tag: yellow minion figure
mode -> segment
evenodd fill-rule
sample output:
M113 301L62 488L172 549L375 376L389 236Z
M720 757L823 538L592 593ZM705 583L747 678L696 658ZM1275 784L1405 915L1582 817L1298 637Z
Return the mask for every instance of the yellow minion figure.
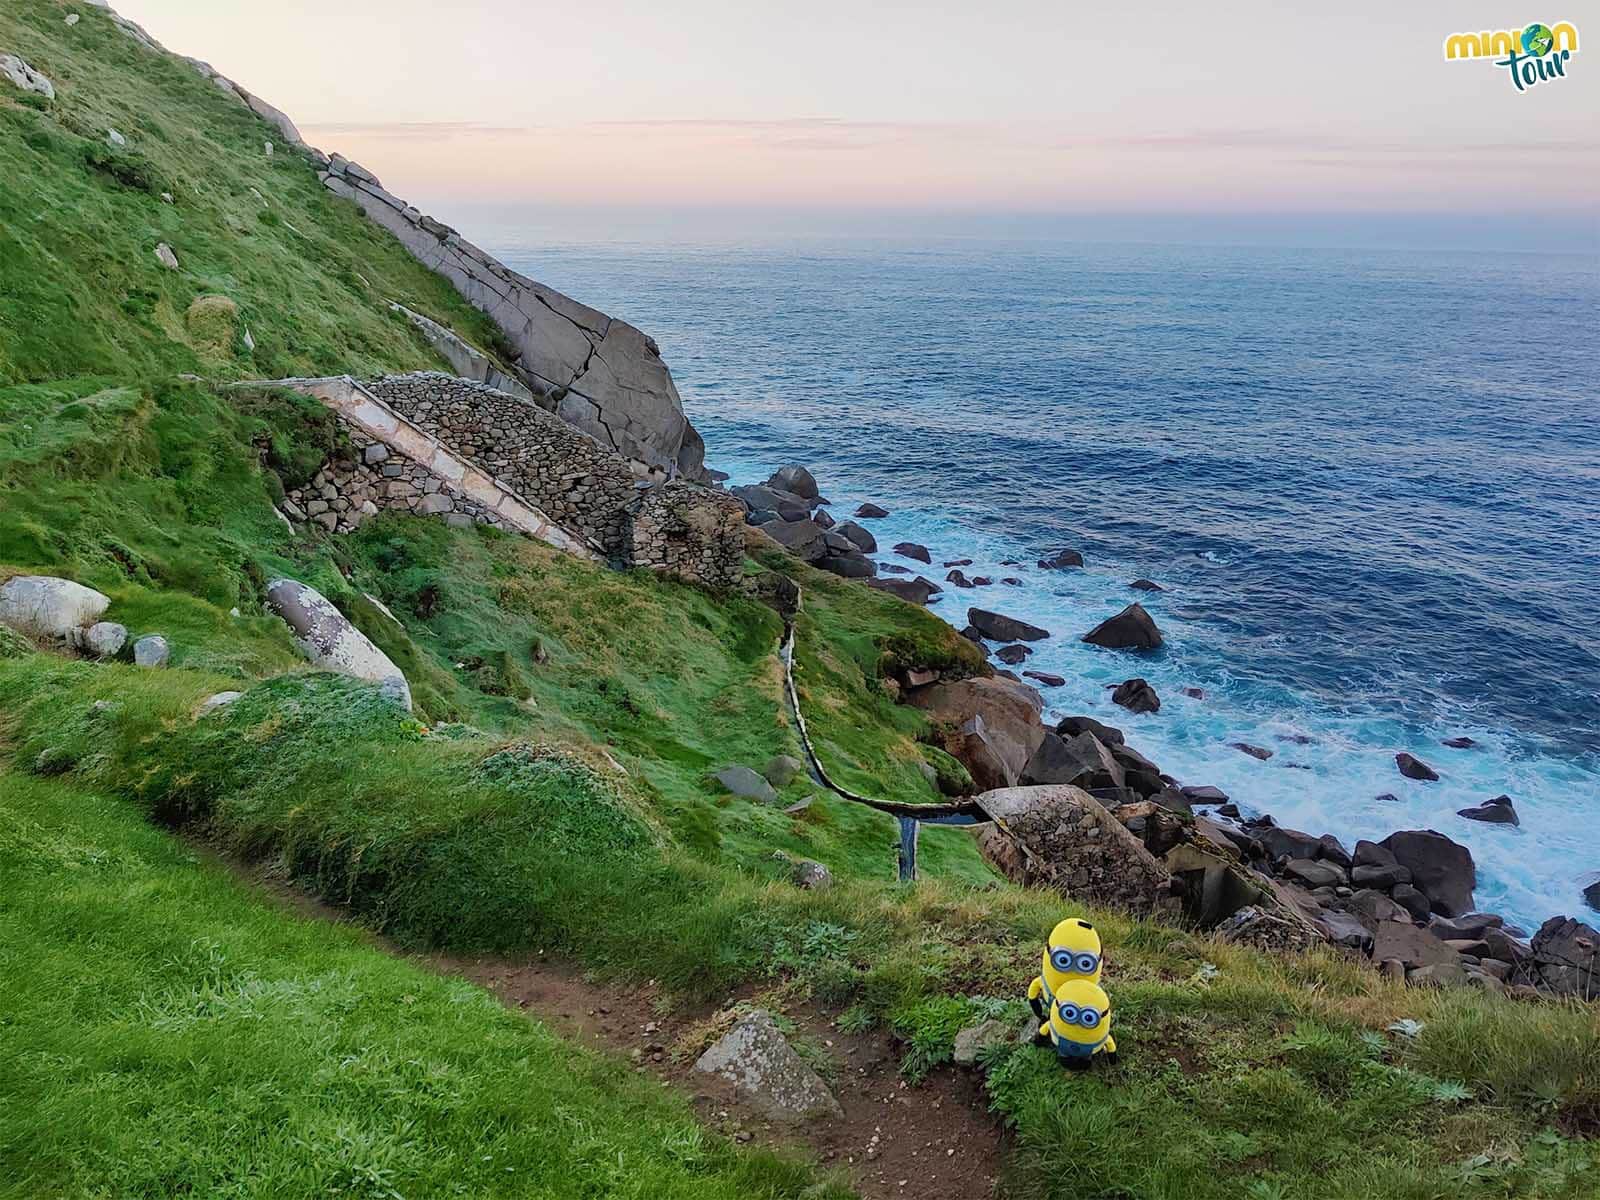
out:
M1036 1017L1042 1022L1048 1022L1054 994L1061 985L1070 980L1085 980L1098 985L1102 972L1102 948L1100 936L1091 923L1078 918L1068 918L1057 924L1052 931L1042 955L1041 973L1031 982L1028 992L1028 1001Z
M1116 1062L1116 1044L1110 1033L1111 1006L1107 994L1096 982L1080 977L1065 981L1055 992L1048 1019L1040 1030L1039 1040L1053 1045L1059 1062L1066 1068L1086 1069L1097 1055L1104 1055L1108 1062Z

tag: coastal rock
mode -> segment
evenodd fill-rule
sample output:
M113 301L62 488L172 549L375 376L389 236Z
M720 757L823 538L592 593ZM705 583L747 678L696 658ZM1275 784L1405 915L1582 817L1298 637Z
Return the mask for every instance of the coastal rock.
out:
M1023 585L1023 581L1019 578L1013 577L1006 577L1001 580L1002 585L1015 587L1019 587Z
M969 624L960 630L960 636L976 644L981 644L983 639L981 632L973 626Z
M1048 687L1063 687L1066 682L1065 678L1059 675L1047 672L1035 671L1023 671L1023 677L1034 680Z
M1372 955L1376 962L1395 958L1409 968L1446 964L1459 965L1461 956L1435 935L1413 924L1398 922L1380 922L1374 932Z
M1084 567L1084 560L1082 554L1074 550L1064 549L1050 557L1038 560L1038 568L1052 570L1080 567Z
M952 583L957 587L970 589L975 586L964 574L960 569L950 570L946 577L946 581Z
M1264 761L1273 757L1273 750L1241 741L1229 743L1229 747L1258 760Z
M51 80L24 60L12 54L0 54L0 74L22 91L39 95L50 101L55 98L55 90Z
M1048 631L1021 620L990 611L974 607L968 610L969 622L990 640L1008 642L1041 640L1051 636Z
M1111 701L1135 713L1154 713L1160 710L1161 702L1154 688L1144 678L1132 678L1118 685L1112 693Z
M905 601L920 605L927 605L931 598L939 593L939 589L928 581L919 578L912 580L875 578L868 581L868 586L894 595Z
M1230 798L1227 793L1213 786L1182 787L1181 793L1191 804L1206 805L1218 805L1228 803Z
M1437 781L1440 777L1432 768L1419 759L1407 752L1400 752L1395 755L1395 760L1401 774L1409 779L1421 781Z
M817 507L811 512L811 518L825 529L833 530L837 523L831 514L825 508Z
M878 545L873 535L865 528L854 521L846 521L837 525L836 531L847 539L861 551L868 554L877 552Z
M1140 578L1131 582L1129 587L1134 590L1138 590L1146 592L1163 592L1165 589L1153 581L1144 578Z
M75 643L83 652L98 658L111 658L119 654L127 643L128 631L125 626L112 622L99 622L82 631L76 631Z
M101 593L68 580L46 576L16 576L0 585L0 623L31 636L67 639L76 631L97 622L109 606L110 599Z
M1469 849L1432 830L1395 832L1379 844L1392 853L1398 864L1412 871L1414 886L1428 898L1432 910L1446 917L1453 917L1471 911L1476 879L1475 866ZM1396 894L1397 902L1406 903Z
M1044 703L1038 692L1026 684L996 677L945 682L912 691L907 698L910 704L927 713L932 721L958 731L952 743L944 747L978 777L978 771L989 770L1008 785L1015 783L1046 733L1039 719Z
M284 578L272 581L267 588L265 608L288 624L302 654L313 664L326 670L377 684L384 695L409 711L412 706L410 689L404 675L395 664L316 590L298 581Z
M878 564L880 571L884 573L903 575L908 575L912 574L911 569L899 564L886 562Z
M1356 865L1351 870L1351 883L1358 887L1388 891L1402 883L1411 883L1412 878L1410 870L1397 864L1388 865Z
M1001 647L995 654L996 659L1008 665L1016 666L1020 664L1033 653L1031 648L1020 643Z
M776 803L778 795L766 778L749 767L736 764L721 768L714 777L729 792L739 797L765 803Z
M1457 815L1469 819L1488 823L1520 825L1520 820L1509 795L1499 795L1479 805L1458 810Z
M1426 921L1431 911L1431 907L1427 897L1411 883L1397 883L1391 890L1391 896L1396 903L1403 907L1414 921Z
M770 1117L783 1122L798 1122L819 1117L843 1117L843 1111L820 1077L791 1046L768 1011L758 1009L744 1015L696 1061L694 1070L728 1080L736 1090Z
M1061 720L1055 728L1055 732L1062 737L1070 737L1087 732L1109 747L1118 747L1124 745L1125 737L1121 730L1086 716L1069 716Z
M1405 909L1382 891L1369 888L1365 888L1354 893L1347 902L1351 912L1355 914L1371 929L1376 929L1379 923L1387 921L1397 921L1403 924L1411 923L1411 918Z
M870 579L875 577L877 572L877 564L859 553L845 554L827 554L814 564L820 569L845 578L860 579Z
M1457 749L1467 749L1474 748L1477 744L1474 739L1468 736L1459 736L1443 740L1440 745L1448 748Z
M993 581L990 577L982 576L976 576L971 579L972 586L977 587L986 587L992 585Z
M1025 785L1072 785L1087 790L1118 789L1124 786L1125 774L1121 765L1105 745L1089 734L1080 734L1067 740L1054 733L1046 733L1019 775L1019 782Z
M789 493L809 501L816 502L820 495L816 480L808 469L800 465L790 465L779 469L767 480L767 485L773 489Z
M1348 878L1344 870L1329 862L1303 859L1293 859L1285 865L1284 872L1287 876L1309 888L1334 887L1348 883Z
M1162 646L1162 637L1152 617L1139 603L1127 605L1123 611L1101 623L1082 638L1083 642L1113 649L1151 650Z
M957 568L966 567L972 565L973 560L969 558L961 558L961 559L946 561L941 564L946 568Z
M1197 700L1205 700L1205 693L1203 689L1196 687L1184 687L1180 690L1182 695Z
M1320 838L1298 830L1274 825L1251 827L1250 832L1261 844L1268 855L1274 859L1285 857L1292 859L1315 860L1321 856L1323 848Z
M890 515L889 511L876 504L868 502L861 504L853 514L857 519L871 519L884 518Z
M1582 894L1588 907L1600 912L1600 879L1585 887Z
M139 639L134 643L133 652L134 661L137 666L148 668L163 668L170 662L171 648L167 639L159 635L149 635Z
M1503 919L1494 913L1469 912L1456 917L1446 917L1434 914L1427 921L1427 929L1443 940L1470 940L1483 938L1488 930L1503 928Z
M1534 935L1531 941L1532 965L1544 986L1557 994L1574 996L1586 1000L1600 998L1600 932L1572 917L1560 916L1548 919Z
M919 544L907 542L896 543L892 550L897 554L927 564L931 564L931 555L927 548Z
M761 526L761 530L802 560L813 564L818 562L830 553L824 538L827 531L812 520L780 521Z

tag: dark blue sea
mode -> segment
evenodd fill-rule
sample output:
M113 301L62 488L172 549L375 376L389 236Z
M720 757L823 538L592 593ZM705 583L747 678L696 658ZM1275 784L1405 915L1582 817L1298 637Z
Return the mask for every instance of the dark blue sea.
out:
M1479 865L1478 903L1527 923L1582 908L1581 888L1600 871L1600 265L1589 256L1078 244L1062 241L715 239L691 243L550 240L549 231L501 227L470 232L520 270L642 327L657 337L714 465L747 482L791 461L810 465L841 519L867 498L893 511L874 527L879 542L921 541L941 560L974 558L966 573L1021 577L1023 586L947 591L935 610L959 626L970 603L1000 609L1054 630L1027 666L1068 677L1045 697L1055 714L1088 712L1126 729L1132 742L1185 782L1217 784L1250 810L1312 832L1378 838L1398 828L1432 827L1470 845ZM1138 597L1165 631L1166 649L1143 661L1080 644L1080 634ZM1159 714L1135 716L1111 705L1104 684L1144 675L1164 701ZM1455 812L1503 793L1514 797L1521 828L1475 824ZM1437 784L1402 779L1392 757L1406 749L1442 774ZM1064 547L1082 551L1087 570L1042 572L1034 560ZM1142 575L1168 590L1142 598L1126 585ZM1275 751L1262 762L1229 748L1237 740ZM1462 734L1479 742L1469 751L1439 744Z

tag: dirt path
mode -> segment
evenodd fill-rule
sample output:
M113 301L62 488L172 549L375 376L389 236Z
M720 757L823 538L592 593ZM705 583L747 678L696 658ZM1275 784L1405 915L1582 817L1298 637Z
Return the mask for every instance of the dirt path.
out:
M993 1196L1010 1135L991 1113L977 1071L947 1066L935 1070L920 1085L907 1085L899 1076L900 1056L891 1036L878 1029L855 1035L838 1030L830 1013L808 1003L785 1009L800 1039L820 1051L826 1062L821 1068L845 1115L815 1120L796 1127L774 1123L737 1096L726 1082L692 1069L722 1010L717 1004L667 1006L659 1016L649 1003L659 995L655 986L621 988L591 981L579 967L564 962L442 955L412 956L370 933L374 946L439 972L468 979L570 1039L613 1054L637 1072L653 1076L686 1095L704 1124L742 1143L808 1152L826 1168L839 1171L866 1200L986 1200ZM201 853L304 917L352 925L343 911L302 892L271 872L243 867L202 844L191 842Z
M889 1035L880 1031L847 1035L833 1025L831 1015L808 1005L787 1011L801 1038L824 1051L830 1067L824 1072L845 1113L843 1119L817 1119L798 1128L776 1125L736 1097L724 1081L695 1072L692 1066L718 1014L717 1006L675 1007L663 1015L641 1012L640 991L596 985L568 964L445 956L428 959L436 969L468 978L571 1038L624 1055L636 1071L653 1075L687 1094L704 1123L740 1141L778 1148L801 1146L844 1175L867 1200L916 1196L920 1200L982 1200L993 1195L1008 1136L991 1114L976 1071L940 1067L919 1085L909 1086L898 1076L899 1056Z

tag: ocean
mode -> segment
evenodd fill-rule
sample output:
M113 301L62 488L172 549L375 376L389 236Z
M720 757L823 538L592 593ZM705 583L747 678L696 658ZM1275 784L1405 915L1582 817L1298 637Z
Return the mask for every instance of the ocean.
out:
M975 591L947 588L933 610L960 627L971 604L1022 617L1053 631L1025 666L1067 677L1045 693L1049 716L1086 713L1125 729L1131 743L1186 783L1218 785L1246 811L1352 844L1407 828L1434 828L1469 846L1479 867L1477 904L1531 928L1555 913L1585 913L1581 889L1600 875L1600 263L1592 256L1004 241L780 236L672 241L576 240L504 225L468 233L517 269L644 328L659 341L713 465L748 483L791 461L810 466L840 520L871 499L893 514L870 525L883 548L905 539L929 546L941 584L944 560L967 558L996 584ZM1167 638L1163 651L1141 658L1081 644L1083 632L1137 598L1151 611ZM1137 716L1111 704L1106 686L1137 674L1157 688L1161 711ZM1471 822L1455 812L1503 793L1514 798L1521 828ZM1434 784L1400 777L1394 753L1414 752L1443 776ZM1040 571L1034 561L1066 547L1085 555L1084 570ZM1229 747L1238 740L1273 750L1263 762ZM1167 590L1146 596L1127 586L1144 575ZM1440 745L1462 735L1477 741L1470 751Z

